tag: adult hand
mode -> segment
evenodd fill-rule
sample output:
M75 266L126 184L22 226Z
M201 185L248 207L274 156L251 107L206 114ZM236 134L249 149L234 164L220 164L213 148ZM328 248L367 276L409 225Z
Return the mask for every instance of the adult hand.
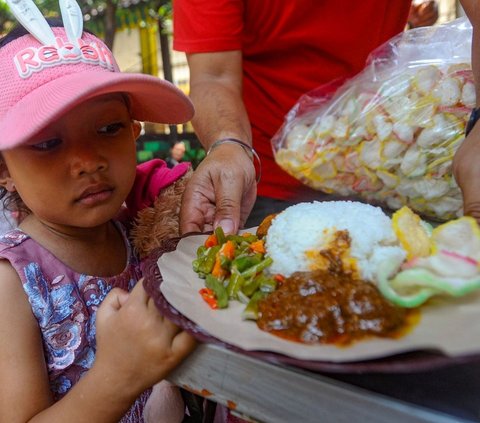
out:
M227 234L236 233L245 222L253 206L256 196L256 179L254 165L245 150L239 145L227 143L217 147L201 162L188 183L183 196L180 217L180 227L181 233L208 231L218 226L222 227Z
M161 315L152 299L145 291L140 280L130 293L117 288L111 290L97 311L96 327L97 355L94 365L94 369L117 386L119 393L137 395L147 388L152 386L165 377L194 349L195 341L190 335L182 331L175 325Z
M480 158L480 125L477 123L456 152L453 162L453 173L456 180L462 191L464 206L464 214L472 216L480 223L480 184L477 182L480 181L480 168L478 165Z
M412 4L410 10L408 21L411 28L415 28L420 27L433 25L438 19L439 14L438 11L438 6L435 0L428 0L418 4Z

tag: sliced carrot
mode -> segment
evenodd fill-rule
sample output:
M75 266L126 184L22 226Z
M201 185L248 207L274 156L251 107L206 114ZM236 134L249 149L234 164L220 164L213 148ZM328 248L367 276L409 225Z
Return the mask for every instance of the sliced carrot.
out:
M216 236L213 232L213 234L209 235L207 239L206 239L204 244L207 248L218 245L218 241Z
M227 274L227 271L221 267L221 265L220 252L216 254L215 263L211 273L213 276L219 279L223 279Z
M228 259L231 260L234 258L235 254L235 244L230 240L226 240L228 241L224 244L223 245L220 251L220 255L221 254Z
M264 240L257 240L259 241L252 242L249 247L252 251L258 253L265 254L266 251L264 245Z
M274 278L274 280L280 283L281 285L281 283L285 282L286 278L281 274L275 274L273 278Z

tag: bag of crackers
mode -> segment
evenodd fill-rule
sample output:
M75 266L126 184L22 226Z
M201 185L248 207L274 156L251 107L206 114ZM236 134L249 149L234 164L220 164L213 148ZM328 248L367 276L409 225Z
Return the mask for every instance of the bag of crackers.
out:
M462 199L460 190L452 174L452 162L455 151L464 139L465 126L475 102L475 92L471 64L471 25L465 17L442 25L412 29L394 37L371 54L364 69L354 77L342 83L335 81L302 96L286 117L283 125L272 140L276 162L286 171L308 186L326 193L361 198L396 210L405 204L420 214L434 220L444 221L462 215Z

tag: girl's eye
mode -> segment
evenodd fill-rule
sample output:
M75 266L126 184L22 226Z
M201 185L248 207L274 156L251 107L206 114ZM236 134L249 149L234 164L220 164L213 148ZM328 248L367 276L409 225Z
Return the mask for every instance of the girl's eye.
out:
M43 151L49 151L54 149L62 143L62 139L50 139L52 140L43 141L39 143L33 144L30 147L36 150Z
M99 133L109 135L114 135L120 132L125 126L124 124L120 122L116 122L102 127L98 130Z

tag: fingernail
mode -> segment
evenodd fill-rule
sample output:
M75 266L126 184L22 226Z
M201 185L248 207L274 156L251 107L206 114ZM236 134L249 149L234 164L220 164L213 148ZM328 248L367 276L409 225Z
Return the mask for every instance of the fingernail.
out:
M234 232L234 224L232 220L228 219L223 219L218 222L217 226L221 226L225 234L233 234Z

